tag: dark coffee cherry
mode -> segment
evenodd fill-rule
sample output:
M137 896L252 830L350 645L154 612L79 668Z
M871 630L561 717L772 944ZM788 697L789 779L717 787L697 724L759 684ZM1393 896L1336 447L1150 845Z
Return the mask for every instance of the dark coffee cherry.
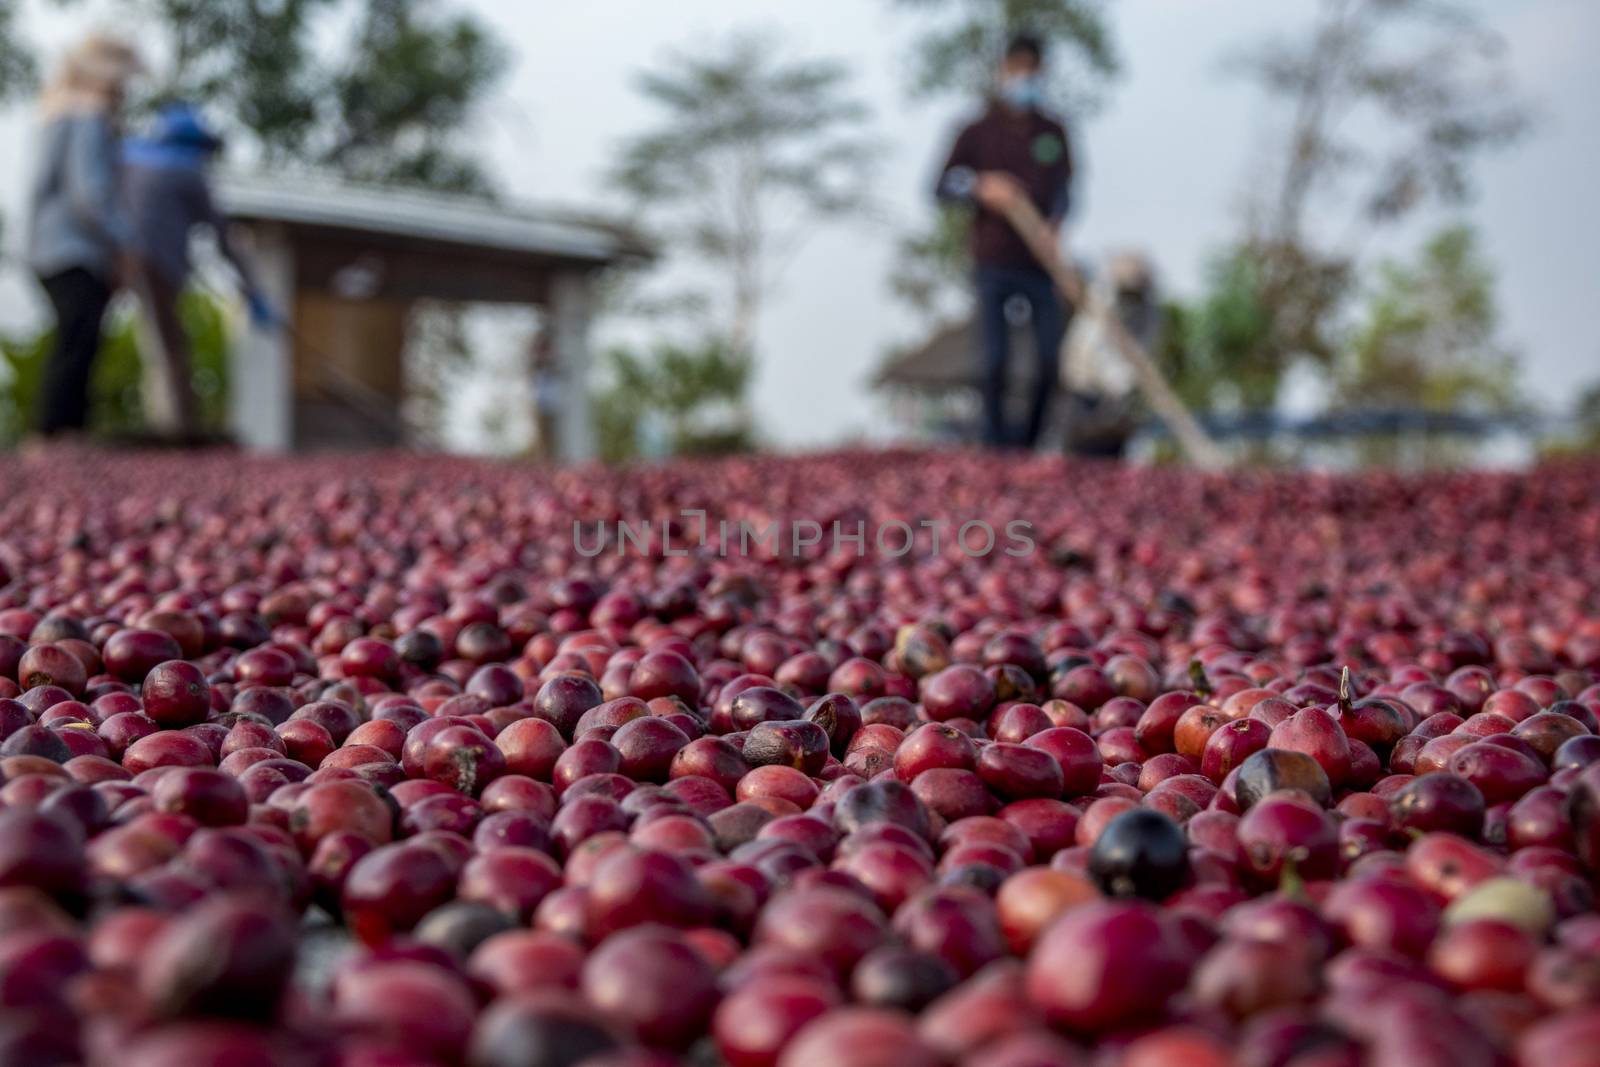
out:
M1241 811L1245 811L1266 795L1285 790L1298 790L1320 807L1327 807L1331 800L1332 791L1327 773L1315 759L1304 753L1287 749L1267 748L1252 754L1239 766L1235 783L1235 798Z
M1183 886L1189 871L1187 842L1183 830L1174 820L1159 812L1144 808L1134 808L1120 814L1109 822L1091 849L1089 860L1089 873L1105 894L1116 897L1137 897L1156 901L1163 900Z

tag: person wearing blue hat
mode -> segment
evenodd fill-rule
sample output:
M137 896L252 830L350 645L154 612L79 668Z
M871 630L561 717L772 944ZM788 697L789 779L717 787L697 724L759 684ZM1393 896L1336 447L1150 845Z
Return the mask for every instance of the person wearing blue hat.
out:
M216 209L208 181L209 166L223 148L223 139L208 128L197 110L187 103L171 103L160 110L147 137L127 140L124 149L124 181L135 265L134 282L146 320L151 359L146 368L146 413L154 432L176 440L195 439L199 433L198 406L191 379L191 350L178 313L178 301L191 272L189 242L194 229L208 227L241 281L254 325L266 329L277 317L256 284L251 266L229 238L228 220Z

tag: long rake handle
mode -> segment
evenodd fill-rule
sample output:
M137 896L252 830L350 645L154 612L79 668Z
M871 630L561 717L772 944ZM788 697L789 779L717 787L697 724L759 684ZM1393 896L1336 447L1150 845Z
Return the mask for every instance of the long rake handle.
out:
M1062 260L1052 239L1049 227L1032 203L1023 197L1016 197L1005 207L1003 214L1059 289L1073 305L1086 311L1100 322L1118 353L1131 367L1150 406L1171 431L1189 461L1199 468L1216 469L1227 465L1226 457L1184 404L1145 349L1128 331L1118 316L1084 286L1077 272Z

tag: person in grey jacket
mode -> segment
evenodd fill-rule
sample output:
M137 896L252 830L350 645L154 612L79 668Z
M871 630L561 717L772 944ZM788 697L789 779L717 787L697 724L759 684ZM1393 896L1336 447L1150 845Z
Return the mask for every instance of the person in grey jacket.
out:
M120 170L117 124L127 84L142 68L132 47L112 37L91 36L69 52L41 97L42 126L27 231L29 264L41 281L56 316L56 340L44 373L35 426L43 437L81 431L87 422L90 373L99 346L102 320L120 275L131 232L120 199Z
M255 327L266 328L277 318L255 283L250 265L229 238L228 220L218 211L210 192L207 171L223 144L205 125L193 107L181 102L167 105L159 112L147 137L129 140L124 152L126 198L132 227L133 281L147 325L146 412L152 428L162 437L181 442L196 440L200 430L197 399L192 382L191 348L179 314L179 300L191 272L189 241L195 228L210 228L220 250L238 273Z

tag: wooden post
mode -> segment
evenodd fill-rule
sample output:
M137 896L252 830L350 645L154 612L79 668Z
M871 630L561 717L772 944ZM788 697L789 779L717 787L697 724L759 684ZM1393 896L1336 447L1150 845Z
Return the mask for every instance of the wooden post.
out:
M1188 410L1144 348L1128 332L1113 308L1107 307L1082 282L1076 271L1062 260L1055 245L1049 226L1027 197L1014 197L1005 208L1003 213L1066 298L1080 311L1097 318L1119 354L1129 363L1150 406L1171 431L1189 461L1199 467L1212 469L1226 466L1226 457Z
M232 432L242 446L256 451L281 452L289 450L293 444L292 341L289 329L249 329L230 349L229 409ZM293 316L295 307L295 274L294 253L285 228L277 224L264 224L252 227L254 262L259 283L266 298L284 315Z
M559 415L557 431L560 458L567 462L584 462L596 457L597 448L591 398L589 336L592 313L592 283L590 274L563 271L553 278L548 309L548 321L560 384Z

